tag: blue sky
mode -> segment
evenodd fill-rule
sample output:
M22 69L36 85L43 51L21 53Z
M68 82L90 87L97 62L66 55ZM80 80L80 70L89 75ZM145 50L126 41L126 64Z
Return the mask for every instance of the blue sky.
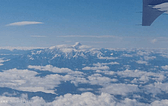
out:
M142 21L142 14L137 12L142 12L142 0L80 0L1 0L0 13L0 46L24 46L28 47L32 46L41 47L48 47L60 44L73 44L76 42L80 42L83 44L95 47L116 48L136 48L134 47L143 48L166 48L168 40L167 33L167 27L168 23L167 20L168 16L162 15L149 27L143 27L140 25ZM35 23L33 24L24 24L25 21ZM24 25L20 25L16 22L23 22Z

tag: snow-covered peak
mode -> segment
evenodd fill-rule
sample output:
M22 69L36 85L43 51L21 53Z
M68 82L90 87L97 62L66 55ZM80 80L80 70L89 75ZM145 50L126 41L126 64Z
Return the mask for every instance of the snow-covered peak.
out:
M91 48L88 46L80 44L82 43L77 42L73 45L59 45L51 47L45 50L52 53L53 54L63 53L66 57L76 57L80 56L85 57L83 53L84 52L89 52Z
M79 51L84 50L85 50L91 47L84 45L83 46L80 42L76 42L75 45L59 45L53 46L49 48L50 50L57 49L65 51L69 50L67 51L72 51L72 50L76 51L81 50Z
M77 49L81 48L79 47L83 45L79 42L76 42L75 45L72 46L76 49Z

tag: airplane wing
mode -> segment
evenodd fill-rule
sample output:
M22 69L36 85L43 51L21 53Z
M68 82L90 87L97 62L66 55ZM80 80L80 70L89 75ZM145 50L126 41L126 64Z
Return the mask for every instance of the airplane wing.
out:
M168 2L168 0L143 0L143 7L142 22L142 26L149 26L153 23L155 19L161 15L161 14L165 12L166 11L160 11L159 9L151 7L157 5L167 2Z

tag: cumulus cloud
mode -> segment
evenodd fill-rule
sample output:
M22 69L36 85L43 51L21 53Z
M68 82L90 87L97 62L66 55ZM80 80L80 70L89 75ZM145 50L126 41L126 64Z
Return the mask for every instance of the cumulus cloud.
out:
M156 56L144 56L144 59L147 60L152 60L156 58Z
M116 62L111 62L109 63L97 63L92 65L95 67L90 67L87 66L81 69L85 70L109 70L109 67L106 65L118 65L120 63Z
M116 62L110 62L108 63L97 63L92 65L97 66L108 65L118 65L120 63Z
M133 57L133 55L128 54L124 54L121 56L126 57Z
M26 94L22 94L21 97L12 97L0 96L0 105L3 106L35 106L33 105L38 106L43 106L41 105L50 106L45 102L46 101L42 99L44 98L39 97L33 97L29 100L27 99L27 95Z
M136 63L141 64L147 64L145 65L149 64L147 62L142 60L138 60L137 62L136 60Z
M139 50L137 53L138 56L145 56L150 54L152 52L148 51Z
M143 87L145 88L147 92L152 93L154 95L158 94L164 91L164 92L168 93L168 83L156 82L154 84L150 84Z
M104 71L98 70L95 71L98 73L102 73L108 75L112 75L117 74L113 71L108 71L102 70Z
M105 57L101 56L97 58L101 59L112 60L118 59L118 57Z
M117 95L124 95L124 96L128 94L126 93L134 92L138 92L139 90L137 85L131 84L113 84L109 85L103 88L101 88L101 91L107 93Z
M166 66L161 66L162 69L167 70L168 70L168 65L164 65Z
M84 73L82 72L76 71L72 71L72 70L67 68L63 68L53 67L52 65L40 66L35 66L29 65L28 67L29 69L33 69L43 71L49 71L55 73L65 73L74 75L78 74L79 75Z
M87 92L86 93L78 94L64 94L66 95L56 97L54 101L50 102L44 102L46 101L42 98L37 96L33 97L29 100L27 98L25 94L21 94L23 95L20 97L12 97L0 96L0 105L3 106L166 106L168 105L168 101L167 99L161 100L156 100L149 104L147 103L141 103L134 99L124 98L126 99L120 100L116 99L115 97L109 94L105 93L101 93L101 95L94 95L93 93Z
M39 24L43 24L43 22L30 21L23 21L19 22L16 22L5 25L8 26L23 26L28 25Z
M89 91L93 91L93 89L91 88L78 88L79 91L84 91L82 92Z
M58 75L60 76L54 74L52 78L52 75L47 76L47 78L51 78L52 79L56 77L58 82L63 81L70 81L77 86L79 82L80 83L84 83L94 85L100 85L103 87L100 89L98 89L102 92L111 93L109 94L124 95L122 96L126 95L131 92L139 92L138 84L141 83L147 83L151 78L151 80L155 80L157 82L163 81L165 78L165 73L163 72L156 73L152 72L148 72L137 70L128 70L115 72L113 71L107 71L96 70L97 74L93 74L89 76L86 79L83 75L83 73L80 73L80 72L76 74L77 77L73 76L75 75L75 73L71 74L72 70L65 68L60 68L54 67L50 65L46 65L48 66L29 66L30 69L34 69L44 71L48 70L49 71L56 73L66 73L70 75L62 76ZM160 93L161 90L164 91L168 90L166 88L167 84L165 83L162 84L158 85L159 84L152 85L148 85L144 86L144 88L146 91L147 93L148 91L151 92ZM111 84L111 83L120 81L120 79L116 79L114 78L112 79L108 77L102 75L97 73L103 73L107 75L118 75L125 80L124 78L128 78L130 77L135 78L131 81L130 79L130 83L135 83L133 84L127 84L123 83L115 84ZM77 90L84 91L92 91L92 89L90 88L80 88ZM40 90L44 92L46 92L45 89L43 89L37 86L35 86L34 89ZM24 87L25 88L19 88L23 90L29 90L30 92L31 89ZM100 66L103 64L96 63L98 64L94 64L94 66ZM42 80L48 83L45 78L46 78L45 76ZM152 88L156 88L154 89L158 91L157 92L155 91L152 92ZM52 80L48 81L52 83L51 84L51 85L54 84ZM106 65L108 64L106 63L102 63ZM160 89L163 88L165 89ZM20 82L19 80L18 82ZM146 89L147 87L148 89ZM149 89L150 87L151 89ZM159 87L160 86L162 87Z
M157 100L151 103L151 106L167 106L168 104L168 100L166 99L164 100L157 101L159 100Z
M82 95L77 95L67 94L63 96L61 96L55 99L57 100L52 103L57 104L56 106L111 106L115 105L114 97L108 94L104 93L103 93L99 96L97 96L91 93L88 92L84 93L80 94ZM67 102L64 102L65 101Z
M88 76L89 82L90 84L95 85L104 85L102 86L109 84L111 84L109 83L113 80L108 77L103 76L100 74L94 74L90 76Z
M24 95L20 97L10 97L0 96L0 105L3 106L136 106L149 106L151 105L147 104L140 103L134 99L125 98L125 99L119 101L113 96L109 94L105 93L101 93L101 95L96 95L92 93L88 92L84 92L86 93L78 94L64 94L66 95L56 97L54 101L50 102L45 102L43 98L37 96L33 97L29 100L27 100L26 95ZM162 104L166 104L167 100L163 101L156 101L152 103L152 106L156 106L154 105L160 103Z
M11 70L6 70L2 72L0 72L0 87L7 87L18 90L25 91L35 92L40 91L42 92L55 94L55 87L58 87L59 83L60 85L62 81L70 81L76 85L79 83L87 83L88 81L84 78L82 76L78 77L80 76L65 75L61 75L55 74L47 75L44 77L37 77L38 73L34 71L26 70L10 69Z
M72 71L70 69L66 68L60 68L54 67L51 65L41 66L37 66L29 65L28 68L33 69L39 70L42 71L48 71L62 73Z
M54 93L54 90L51 89L54 88L54 84L56 85L60 84L59 80L61 80L60 77L62 76L57 75L53 76L53 75L49 77L50 76L46 76L45 78L36 77L36 75L39 73L32 71L26 70L22 70L12 69L11 70L7 70L3 72L0 72L0 80L1 78L0 85L2 87L7 87L19 90L26 91L35 92L40 91L48 93ZM54 78L53 80L51 79L55 77L57 77L54 83ZM52 90L47 90L50 89Z
M149 78L150 79L154 80L158 82L159 80L159 82L164 80L165 78L165 73L163 72L156 73L152 72L148 72L137 70L128 70L128 69L124 71L120 71L116 72L116 74L122 77L127 78L125 77L130 77L138 79L139 81L143 81L144 83L148 82Z
M151 80L158 82L161 82L165 80L166 78L166 74L165 72L161 72L161 71L156 73L154 72L149 72L137 70L130 70L126 69L125 71L116 71L118 72L113 71L101 70L96 70L96 72L101 74L102 73L106 75L110 76L114 79L110 79L111 82L119 82L124 79L125 81L129 83L140 84L144 84L150 81ZM115 77L118 76L119 76L119 78ZM102 75L99 75L98 73L97 77L98 75L100 76ZM103 82L105 83L109 82L107 81L108 82ZM103 75L102 77L104 77Z
M95 67L85 67L81 69L83 70L108 70L110 68L107 66L97 66Z

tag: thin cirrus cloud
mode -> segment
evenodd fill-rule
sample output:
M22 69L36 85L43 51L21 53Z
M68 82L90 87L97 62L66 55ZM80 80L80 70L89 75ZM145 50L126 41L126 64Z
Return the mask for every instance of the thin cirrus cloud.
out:
M85 35L87 36L83 35L67 35L65 36L56 36L58 37L67 38L71 38L75 37L76 39L76 37L81 38L119 38L121 37L109 35L95 36L92 35L90 36Z
M41 24L45 24L42 22L30 21L23 21L19 22L16 22L5 25L8 26L23 26L28 25Z
M33 35L30 37L35 38L44 38L48 36L37 35Z

